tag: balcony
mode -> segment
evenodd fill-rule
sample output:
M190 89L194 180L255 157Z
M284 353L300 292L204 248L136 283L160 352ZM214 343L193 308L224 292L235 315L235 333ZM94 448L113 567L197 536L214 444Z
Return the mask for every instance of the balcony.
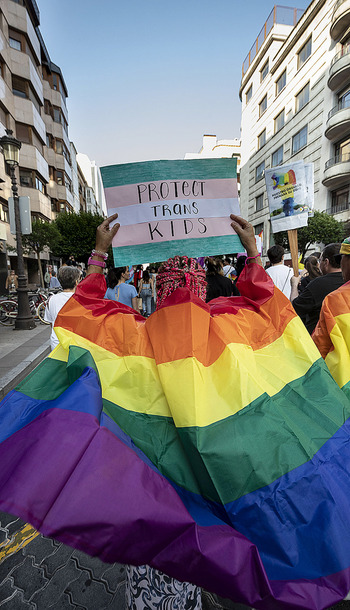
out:
M350 152L342 155L338 155L335 157L328 160L325 165L324 177L321 183L328 188L335 188L340 187L349 183L350 181Z
M335 4L333 12L331 25L330 30L330 34L333 40L338 41L350 25L350 0L338 0Z
M346 212L350 211L350 202L345 202L347 203L337 204L333 205L326 210L329 215L342 214L346 213Z
M350 44L346 44L339 53L336 54L332 60L329 71L328 86L332 91L336 91L346 86L350 79Z
M338 105L331 109L329 113L326 125L325 135L330 141L335 141L346 135L350 134L350 99L346 99L338 103Z

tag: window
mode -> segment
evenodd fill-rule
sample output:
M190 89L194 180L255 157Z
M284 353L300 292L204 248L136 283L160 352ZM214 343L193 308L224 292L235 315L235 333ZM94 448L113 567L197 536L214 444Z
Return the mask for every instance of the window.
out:
M254 231L255 235L260 235L263 231L264 227L264 223L259 223L254 227Z
M350 185L347 186L332 192L332 199L331 208L330 212L334 214L348 209L350 208Z
M253 88L251 84L249 88L246 92L246 105L249 102L252 97Z
M311 37L310 37L300 50L298 53L298 64L297 62L298 69L303 65L311 54Z
M264 174L265 166L265 160L256 167L255 174L255 180L256 182L263 178Z
M61 112L59 108L55 107L53 107L53 118L55 122L60 123L61 123Z
M307 143L307 125L306 125L292 137L292 154L294 154L303 148Z
M260 82L262 82L266 77L269 71L269 61L268 59L260 71Z
M56 175L55 179L57 184L60 185L64 185L63 171L56 170Z
M21 168L19 170L20 184L21 186L26 187L32 188L34 187L34 183L33 176L34 172L30 170L26 170Z
M27 125L19 123L16 123L16 133L17 139L21 141L22 143L26 143L31 144L31 136L30 127Z
M286 68L284 71L278 79L277 78L276 85L276 96L283 90L286 85Z
M296 106L295 111L297 112L303 108L309 101L309 83L307 83L303 88L296 96Z
M284 109L275 117L274 122L274 133L276 133L282 129L284 125L285 121L285 111Z
M259 150L265 145L266 141L266 129L264 129L258 137L258 150Z
M5 204L1 203L0 204L0 220L4 222L9 223L9 213L8 208Z
M338 108L339 110L350 107L350 91L349 87L338 94Z
M26 81L16 76L12 75L12 91L14 95L24 98L28 98L28 86Z
M35 185L36 189L42 191L40 192L45 193L45 186L41 179L37 176L35 178Z
M53 88L55 90L59 90L59 82L58 75L54 73L52 74Z
M266 94L259 104L259 116L260 118L265 111L266 111L267 107L267 94Z
M255 206L255 211L259 211L263 209L263 200L264 196L265 195L261 194L255 198L256 205Z
M283 145L281 145L277 150L272 153L271 162L271 166L274 167L275 167L282 164L283 162Z
M16 39L12 37L9 37L9 44L11 48L21 51L21 41Z
M340 142L335 145L335 150L336 162L348 160L350 157L349 155L350 151L350 138L348 138Z
M56 139L56 153L61 154L63 154L63 144L62 140Z

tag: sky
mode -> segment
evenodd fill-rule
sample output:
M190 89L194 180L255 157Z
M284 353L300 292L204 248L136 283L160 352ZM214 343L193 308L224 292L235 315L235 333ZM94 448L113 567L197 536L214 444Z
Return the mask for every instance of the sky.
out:
M187 152L199 152L204 134L216 135L219 139L240 138L241 104L239 98L242 64L244 59L273 7L273 3L260 0L175 0L55 0L37 0L40 12L40 28L51 59L61 68L68 90L69 134L78 151L86 154L100 166L158 159L182 159ZM282 0L282 5L306 9L310 0Z

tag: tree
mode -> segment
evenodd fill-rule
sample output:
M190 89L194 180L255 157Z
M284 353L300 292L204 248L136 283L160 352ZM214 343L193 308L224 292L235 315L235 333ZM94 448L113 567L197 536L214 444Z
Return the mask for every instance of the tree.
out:
M307 226L298 229L298 250L302 256L301 260L303 263L306 252L313 243L322 243L326 245L330 243L338 242L342 241L344 234L344 223L336 221L334 217L324 212L315 211L314 216L309 218ZM288 250L289 246L287 232L285 231L274 234L275 243L282 246Z
M44 286L44 281L41 263L40 262L40 254L46 247L50 250L54 250L58 243L61 237L57 227L55 227L53 223L46 222L39 220L33 220L32 225L32 232L28 235L22 235L22 240L24 251L33 251L37 255L39 276L40 276L40 283L43 288Z
M81 212L77 213L62 213L57 216L56 220L52 223L58 230L61 235L61 239L54 249L54 254L66 260L72 254L79 262L83 262L86 264L93 248L95 247L96 231L97 227L101 224L104 219L101 215L95 214L88 212Z

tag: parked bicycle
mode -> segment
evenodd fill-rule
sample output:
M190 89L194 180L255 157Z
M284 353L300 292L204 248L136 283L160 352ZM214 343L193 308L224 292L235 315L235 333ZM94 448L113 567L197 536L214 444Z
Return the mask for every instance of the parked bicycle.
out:
M36 291L28 292L30 309L33 317L39 319L40 322L44 324L49 324L44 318L45 311L47 302L50 296L59 291L50 291L49 293L39 287ZM18 305L17 296L11 296L11 298L6 298L0 299L0 324L5 325L9 325L13 324L18 312Z

